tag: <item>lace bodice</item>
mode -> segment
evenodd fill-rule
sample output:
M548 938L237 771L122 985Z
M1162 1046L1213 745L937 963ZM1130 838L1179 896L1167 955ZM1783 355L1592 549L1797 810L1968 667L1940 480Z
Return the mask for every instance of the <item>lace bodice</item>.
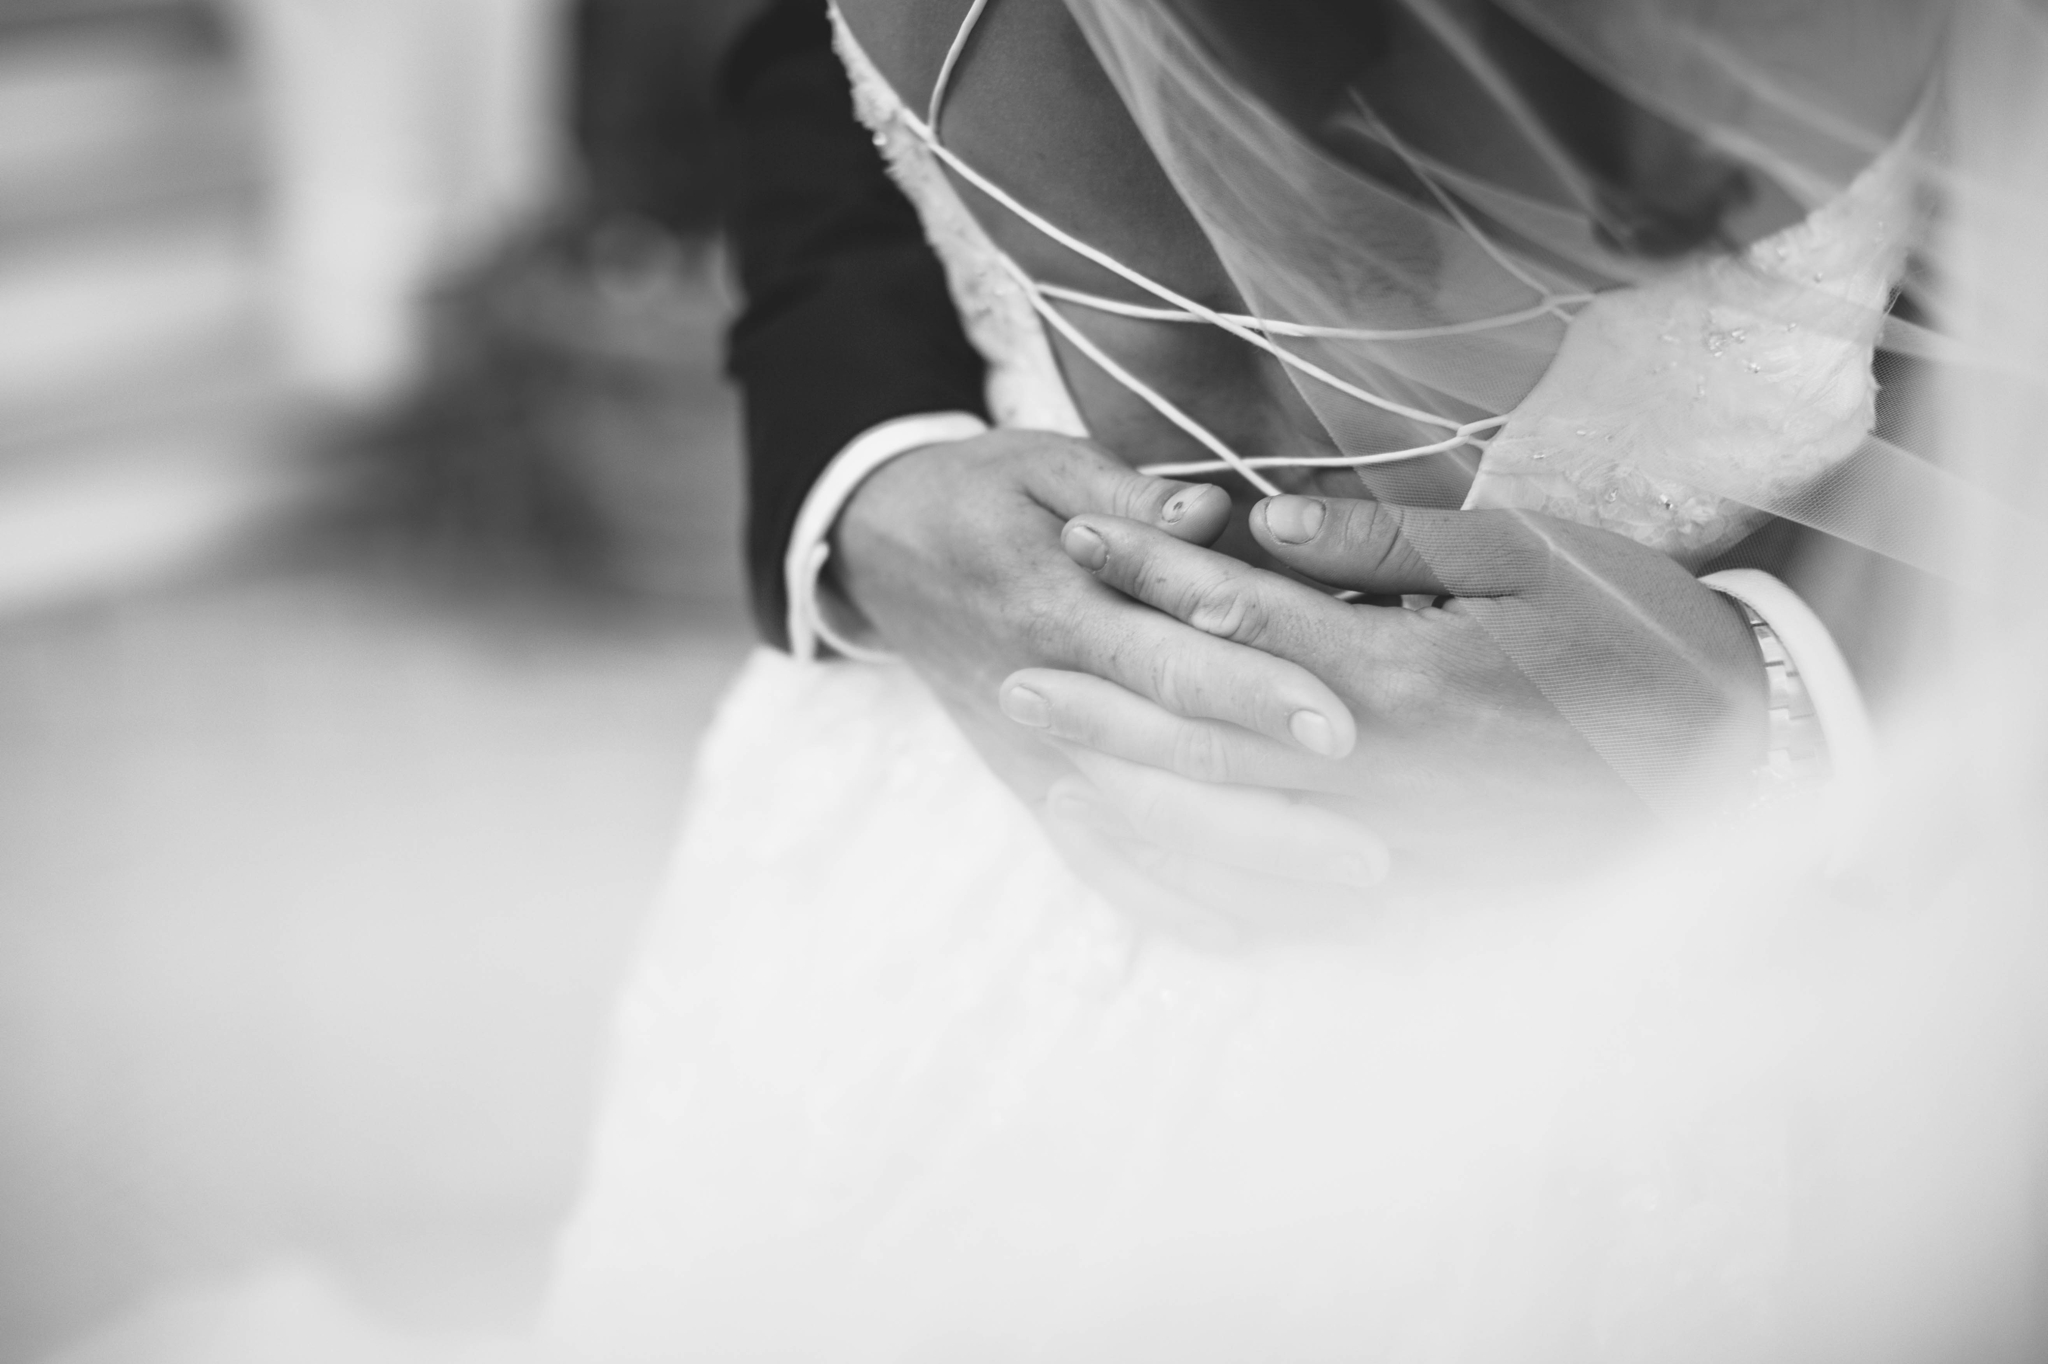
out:
M1699 261L1664 278L1595 295L1574 316L1544 377L1511 412L1454 430L1440 448L1482 443L1477 433L1494 428L1465 504L1469 508L1524 508L1611 530L1695 564L1734 544L1778 505L1857 451L1874 426L1876 385L1871 365L1888 295L1902 268L1912 205L1904 138L1831 203L1737 256ZM988 401L998 424L1086 434L1047 339L1049 323L1146 400L1263 489L1272 487L1160 395L1146 391L1049 307L1048 296L1100 307L1102 300L1033 284L992 242L946 176L951 166L1046 232L1171 300L1164 290L1036 217L945 149L869 59L834 7L835 44L849 72L857 111L922 220L971 339L989 364ZM1202 313L1201 317L1289 359L1267 341L1272 322Z
M1574 319L1551 366L1489 445L1466 506L1526 508L1609 529L1694 563L1742 538L1764 517L1756 508L1778 506L1855 452L1875 424L1874 349L1890 292L1904 265L1907 224L1913 211L1904 141L1874 162L1846 191L1802 221L1758 242L1739 256L1703 260L1661 280L1597 295Z
M1086 435L1088 431L1065 385L1044 330L1024 292L1003 267L1001 255L948 180L933 153L913 128L913 118L891 85L862 50L835 7L830 10L836 48L849 74L857 116L871 131L891 173L918 212L927 235L945 271L949 287L969 338L988 364L987 401L996 425Z

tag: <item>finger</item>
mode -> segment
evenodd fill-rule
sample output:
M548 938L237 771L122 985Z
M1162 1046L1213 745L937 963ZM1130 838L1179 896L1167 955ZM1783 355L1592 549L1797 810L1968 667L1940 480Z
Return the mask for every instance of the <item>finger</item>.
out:
M1068 752L1079 771L1137 837L1177 853L1288 880L1368 888L1384 880L1390 863L1386 845L1369 829L1330 810L1296 802L1280 792L1259 788L1208 784L1089 750L1075 747ZM1067 778L1055 784L1054 791L1072 793L1079 778Z
M1050 738L1173 772L1196 781L1298 789L1340 789L1330 763L1230 723L1182 717L1108 680L1088 674L1047 668L1026 668L1008 676L999 689L999 705L1007 717Z
M1248 525L1257 541L1289 567L1319 581L1368 593L1447 593L1466 598L1517 596L1544 584L1559 566L1584 550L1589 531L1540 513L1522 510L1448 510L1407 507L1361 499L1276 497L1254 506ZM1594 543L1621 538L1594 531L1589 534Z
M1208 783L1267 788L1339 800L1355 822L1367 825L1389 846L1410 847L1418 826L1437 820L1447 808L1468 813L1487 804L1526 799L1528 786L1501 784L1471 769L1469 756L1437 750L1426 753L1368 729L1348 762L1319 760L1230 724L1182 718L1099 677L1055 669L1033 668L1016 671L1001 684L1000 709L1013 721L1038 735L1076 764L1081 749ZM1558 811L1584 802L1585 772L1546 761L1539 778L1544 800ZM1497 779L1499 756L1490 747L1486 752ZM1593 775L1609 776L1602 766Z
M1249 527L1260 544L1289 566L1318 581L1363 592L1390 594L1413 593L1443 594L1452 591L1403 530L1417 514L1415 510L1373 500L1282 495L1264 500L1252 509Z
M1025 466L1025 487L1033 498L1063 520L1088 512L1122 517L1150 525L1178 539L1201 544L1212 543L1228 525L1233 505L1227 492L1213 485L1175 481L1142 475L1100 447L1078 440L1061 440L1038 449Z
M1046 663L1103 677L1184 717L1227 721L1324 758L1343 757L1355 745L1357 730L1350 712L1333 690L1310 670L1289 659L1220 639L1098 587L1105 609L1077 610L1058 623ZM1116 522L1190 553L1208 554L1129 522Z
M1132 522L1087 515L1068 523L1061 540L1070 557L1111 587L1207 634L1300 664L1314 676L1351 681L1375 677L1384 682L1409 675L1421 661L1414 613L1338 601L1311 586L1198 547L1185 545ZM1239 714L1203 712L1244 725Z

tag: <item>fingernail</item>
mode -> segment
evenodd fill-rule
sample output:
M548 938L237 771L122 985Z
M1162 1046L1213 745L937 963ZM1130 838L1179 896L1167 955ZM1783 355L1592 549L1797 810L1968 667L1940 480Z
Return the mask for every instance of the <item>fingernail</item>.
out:
M1265 507L1266 523L1273 537L1283 543L1300 544L1314 538L1324 522L1326 510L1322 500L1289 495L1281 495L1268 500Z
M1073 560L1090 571L1096 571L1103 567L1108 557L1108 548L1101 536L1085 526L1069 525L1063 533L1062 541L1064 549Z
M1191 501L1191 495L1187 490L1176 494L1165 504L1160 515L1160 521L1164 524L1174 524L1183 519L1187 512Z
M1047 728L1050 723L1049 703L1041 694L1021 686L1007 689L1001 696L1000 702L1002 711L1015 722L1034 728Z
M1333 727L1326 717L1312 710L1302 710L1294 713L1289 719L1289 729L1295 740L1310 751L1326 757L1338 757L1338 746Z

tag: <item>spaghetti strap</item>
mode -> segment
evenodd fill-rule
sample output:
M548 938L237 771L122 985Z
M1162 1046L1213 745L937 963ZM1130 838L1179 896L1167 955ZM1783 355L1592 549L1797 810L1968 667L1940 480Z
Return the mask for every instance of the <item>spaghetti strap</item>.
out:
M1160 306L1135 304L1038 281L1009 254L994 247L1001 264L1041 320L1114 381L1217 457L1213 460L1141 466L1141 472L1177 476L1233 471L1267 496L1281 491L1259 470L1283 468L1361 468L1413 460L1466 448L1481 449L1508 418L1503 414L1462 421L1391 399L1344 379L1281 344L1274 338L1386 342L1419 341L1498 330L1549 317L1569 321L1570 309L1592 301L1590 294L1552 290L1518 267L1488 239L1414 158L1403 158L1455 221L1495 263L1538 296L1527 306L1487 317L1429 327L1376 329L1336 327L1208 309L1047 220L948 147L940 135L944 107L963 58L992 0L972 0L947 49L921 119L898 97L905 127L947 168L1049 241L1103 268L1158 300ZM1213 326L1254 347L1313 382L1367 406L1446 434L1414 446L1360 455L1244 457L1158 390L1139 380L1062 314L1054 303L1140 320Z
M946 53L928 101L926 123L935 139L938 134L943 106L953 74L978 23L991 0L973 0Z

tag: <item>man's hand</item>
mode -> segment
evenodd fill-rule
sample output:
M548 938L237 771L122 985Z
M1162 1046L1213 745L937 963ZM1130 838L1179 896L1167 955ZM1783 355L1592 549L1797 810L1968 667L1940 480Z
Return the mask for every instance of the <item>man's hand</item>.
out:
M1358 718L1359 743L1344 762L1320 761L1246 731L1237 716L1191 716L1080 670L1024 669L1003 683L1003 709L1022 725L1082 747L1197 780L1323 793L1403 852L1459 856L1481 843L1570 854L1576 831L1612 843L1616 820L1641 821L1651 802L1681 802L1688 793L1735 782L1763 748L1764 679L1748 629L1734 609L1663 556L1608 533L1522 513L1421 511L1350 499L1277 497L1253 508L1251 532L1279 561L1312 580L1370 593L1452 595L1448 604L1419 611L1346 604L1306 585L1166 537L1126 519L1078 516L1064 532L1068 553L1110 587L1207 633L1294 661L1331 684Z
M1268 741L1276 751L1335 756L1348 752L1355 736L1349 711L1331 689L1298 663L1229 642L1139 604L1076 564L1061 548L1061 528L1073 516L1096 514L1186 548L1211 542L1223 531L1231 502L1220 488L1145 478L1089 442L1044 432L1006 430L904 454L864 481L838 520L832 562L839 587L892 649L918 671L1001 775L1033 802L1068 768L1057 754L997 711L998 682L1020 667L1070 670L1112 683L1125 695L1182 716L1226 718Z

